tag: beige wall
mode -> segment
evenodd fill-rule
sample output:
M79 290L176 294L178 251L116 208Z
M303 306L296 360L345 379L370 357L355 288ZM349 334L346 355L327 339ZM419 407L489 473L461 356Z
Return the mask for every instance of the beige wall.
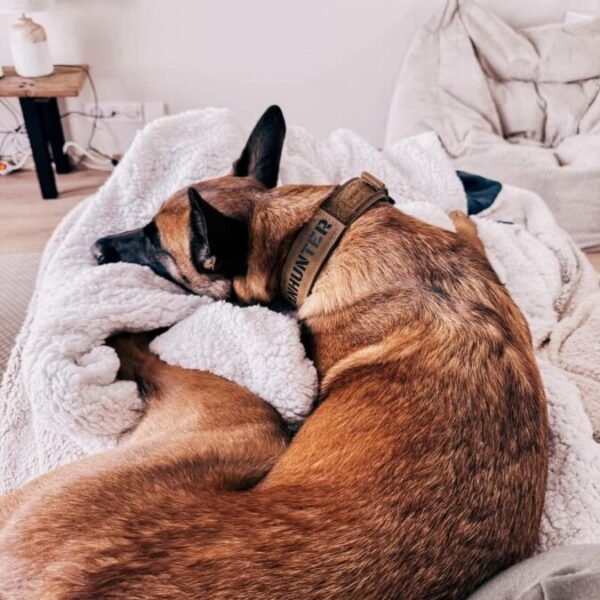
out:
M378 145L382 143L389 100L402 57L414 31L443 0L57 0L54 12L38 16L47 27L55 62L85 62L91 65L101 100L165 101L169 113L205 106L227 106L236 110L248 126L269 103L278 102L284 109L290 122L300 124L323 136L337 127L352 127ZM565 9L599 10L600 0L479 0L512 23L523 25L563 19ZM112 123L97 141L106 150L124 150L138 126ZM11 61L5 36L10 18L0 16L0 58L4 64ZM71 135L84 139L85 128L90 124L75 116ZM9 123L0 106L0 128ZM84 100L91 99L87 89Z

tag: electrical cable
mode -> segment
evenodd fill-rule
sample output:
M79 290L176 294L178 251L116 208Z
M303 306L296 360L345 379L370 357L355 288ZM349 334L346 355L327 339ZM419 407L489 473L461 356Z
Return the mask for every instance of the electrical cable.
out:
M111 171L114 165L111 159L109 157L110 166L105 164L105 162L99 161L92 152L96 152L85 148L76 142L70 141L65 143L63 149L66 154L70 148L73 148L81 154L79 161L93 168L101 170ZM101 157L105 159L105 156Z
M93 140L96 132L99 116L99 104L98 95L95 83L89 69L78 65L56 65L58 66L73 67L82 70L85 74L91 88L93 97L94 111L94 115L85 115L93 118L92 125L85 150L77 161L76 165L83 161L83 156L88 155L91 149ZM83 149L81 145L73 143L70 146L68 142L63 146L63 151L66 152L69 147ZM70 111L76 113L82 111Z
M20 125L20 119L17 112L6 99L0 97L0 101L7 109L13 116L18 125L19 123Z
M16 136L23 134L23 123L21 122L18 114L8 101L3 98L0 98L0 102L11 115L16 123L16 127L14 129L6 130L0 132L4 136L0 144L0 158L2 158L4 149L9 139L11 140L13 147L16 146Z

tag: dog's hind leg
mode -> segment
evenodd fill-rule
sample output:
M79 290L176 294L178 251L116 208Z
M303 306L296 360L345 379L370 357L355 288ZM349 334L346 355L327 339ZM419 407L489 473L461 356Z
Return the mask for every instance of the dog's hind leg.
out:
M73 563L71 556L93 552L95 532L103 530L99 543L117 548L131 548L132 524L141 521L151 539L156 537L165 507L183 511L174 524L176 530L189 517L186 506L197 508L201 495L208 502L222 491L226 497L252 488L268 473L287 447L288 437L280 417L272 407L244 388L215 375L167 365L131 340L121 340L116 347L125 364L123 370L132 373L146 385L147 411L138 427L121 446L62 467L35 480L16 492L4 515L5 522L0 531L0 597L21 598L92 598L76 588L85 570L104 573L107 554L100 552L96 558ZM56 566L71 564L71 576ZM125 593L109 596L116 598L130 597ZM49 595L48 589L61 591ZM69 593L69 585L78 591ZM142 594L135 597L150 598Z
M110 340L121 361L120 376L136 380L146 400L146 412L137 428L116 448L67 465L41 476L8 495L0 496L0 532L22 505L40 503L48 493L68 496L96 481L100 487L103 479L108 482L119 473L142 473L152 471L179 473L190 472L189 477L199 489L230 490L247 489L262 479L287 447L288 433L280 415L263 400L239 385L212 374L168 365L149 351L148 344L154 336L150 334L122 334Z
M148 346L155 334L131 334L125 333L112 338L106 342L116 350L121 364L119 372L119 378L134 380L146 402L147 409L144 417L131 436L132 441L140 440L156 432L164 432L166 423L179 422L180 426L187 423L196 431L204 429L211 432L222 427L233 428L248 420L258 423L269 423L277 427L287 436L286 426L277 411L265 402L244 388L214 374L170 365L151 352Z
M214 457L216 479L209 474L213 466L207 468L204 488L238 489L253 485L266 474L286 447L289 440L285 424L277 411L260 398L239 385L211 373L183 368L167 364L149 350L149 345L156 332L144 334L120 334L107 341L117 352L120 362L119 377L135 380L146 403L146 411L143 418L126 442L128 446L137 445L146 447L158 440L188 439L183 445L192 443L199 448L198 456L209 450ZM202 457L201 464L209 464Z

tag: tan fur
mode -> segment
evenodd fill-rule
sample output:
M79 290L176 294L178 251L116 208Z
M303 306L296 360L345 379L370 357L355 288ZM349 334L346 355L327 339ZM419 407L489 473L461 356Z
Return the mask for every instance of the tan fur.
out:
M328 263L300 313L307 335L307 343L322 380L320 404L286 450L278 416L254 395L215 376L168 367L131 341L117 344L125 375L137 377L146 389L149 411L126 446L66 467L36 481L4 503L5 526L0 533L0 593L11 599L244 599L333 598L426 600L462 598L497 571L529 555L535 546L545 489L547 464L547 420L544 393L525 320L489 266L470 220L456 214L457 234L432 227L387 206L376 206L353 224ZM293 237L330 191L330 187L298 186L232 192L225 180L198 185L214 205L236 197L247 208L251 238L247 273L233 281L237 296L247 302L275 300L282 263ZM173 238L187 217L180 213L180 225L161 225L161 235Z
M160 234L162 246L172 258L166 266L173 279L197 293L207 293L210 289L210 295L216 298L228 297L230 290L230 282L205 274L201 274L196 271L190 255L191 229L189 225L191 212L188 196L188 188L183 188L170 197L162 206L155 219ZM226 216L248 218L251 208L262 188L252 177L223 177L193 185L209 202L217 206Z

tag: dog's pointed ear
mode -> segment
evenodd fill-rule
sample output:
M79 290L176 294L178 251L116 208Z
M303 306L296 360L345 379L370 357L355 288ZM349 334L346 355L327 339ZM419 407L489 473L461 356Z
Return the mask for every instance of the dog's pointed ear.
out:
M278 177L282 150L286 132L286 126L283 114L279 106L273 105L268 108L258 121L252 132L240 157L233 165L233 175L242 177L247 176L252 176L262 183L267 188L272 188L276 186Z
M206 202L195 188L189 187L188 194L191 211L191 256L197 271L212 271L231 276L244 271L247 257L248 239L247 224L239 220L228 217Z

